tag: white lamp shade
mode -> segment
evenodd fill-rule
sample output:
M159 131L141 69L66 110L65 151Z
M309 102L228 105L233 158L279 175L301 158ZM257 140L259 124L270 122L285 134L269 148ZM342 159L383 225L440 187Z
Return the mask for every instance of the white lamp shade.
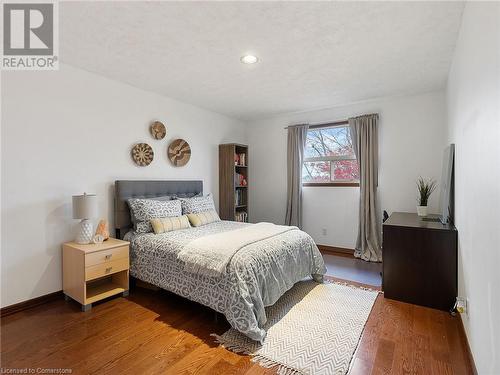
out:
M86 194L82 195L72 196L73 216L74 219L88 219L97 217L97 196L94 194Z

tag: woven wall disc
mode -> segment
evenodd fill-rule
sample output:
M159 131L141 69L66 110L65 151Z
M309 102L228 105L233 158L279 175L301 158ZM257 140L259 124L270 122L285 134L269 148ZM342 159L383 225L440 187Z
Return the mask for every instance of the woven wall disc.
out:
M151 124L150 129L151 134L153 138L159 140L163 139L166 135L166 129L165 125L161 122L160 121L156 121Z
M139 166L146 166L150 164L153 160L154 156L153 148L152 150L151 146L145 143L138 143L132 148L131 153L133 159L135 163Z
M191 154L191 150L189 144L185 140L181 139L176 139L170 143L168 150L168 157L173 164L178 167L186 165L190 159Z

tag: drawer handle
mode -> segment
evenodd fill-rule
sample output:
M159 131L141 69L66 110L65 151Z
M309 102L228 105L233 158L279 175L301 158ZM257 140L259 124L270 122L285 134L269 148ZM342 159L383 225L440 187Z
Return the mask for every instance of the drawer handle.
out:
M112 255L113 254L108 254L106 255L105 256L106 261L107 260L111 259Z
M108 273L112 270L112 267L109 267L105 269L105 272Z

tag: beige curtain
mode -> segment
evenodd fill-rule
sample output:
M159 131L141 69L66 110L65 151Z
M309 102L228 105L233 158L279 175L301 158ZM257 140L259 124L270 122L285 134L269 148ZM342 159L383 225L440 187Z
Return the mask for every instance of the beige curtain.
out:
M302 170L304 151L307 135L308 125L297 125L288 127L287 160L287 202L285 224L288 225L292 225L302 228Z
M382 261L382 255L378 219L378 211L376 199L378 180L378 114L370 114L349 119L350 132L353 143L354 152L358 161L360 172L360 189L359 220L358 233L356 247L354 255L359 258L368 261L378 262Z

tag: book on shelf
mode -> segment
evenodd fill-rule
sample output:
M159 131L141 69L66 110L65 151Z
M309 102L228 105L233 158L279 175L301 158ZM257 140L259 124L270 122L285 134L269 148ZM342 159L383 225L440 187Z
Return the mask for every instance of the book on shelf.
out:
M234 158L234 162L236 166L246 166L246 154L244 153L235 153Z
M247 181L244 175L237 173L235 173L235 186L239 187L240 186L247 186Z
M240 190L236 190L235 195L235 204L236 206L240 206L245 204L244 201L244 192Z
M239 212L238 211L235 215L235 221L240 222L248 222L248 216L247 212L243 211Z

